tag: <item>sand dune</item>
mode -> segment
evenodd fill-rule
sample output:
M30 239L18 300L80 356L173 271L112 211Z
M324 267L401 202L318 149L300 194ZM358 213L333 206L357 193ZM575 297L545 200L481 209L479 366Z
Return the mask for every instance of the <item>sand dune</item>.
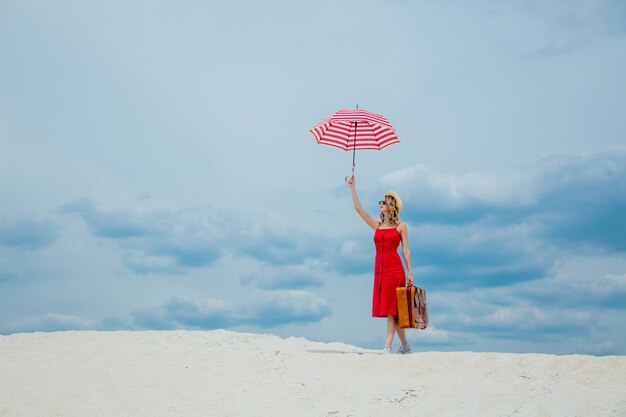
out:
M450 416L626 416L626 356L598 357L579 355L557 356L553 355L461 352L455 353L428 352L405 355L382 355L377 352L339 343L314 343L301 338L282 339L271 335L247 334L219 330L215 331L120 332L77 332L29 333L0 336L0 416L81 416L150 416Z

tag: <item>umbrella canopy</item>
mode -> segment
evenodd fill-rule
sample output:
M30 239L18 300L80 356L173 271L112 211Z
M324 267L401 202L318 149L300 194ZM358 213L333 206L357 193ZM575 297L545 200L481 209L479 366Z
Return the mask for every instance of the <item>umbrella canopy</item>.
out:
M394 129L387 119L381 115L363 110L340 110L321 121L310 130L318 143L336 147L347 151L354 150L380 150L399 141Z
M359 110L357 105L357 110L340 110L321 121L310 130L318 143L335 147L348 151L353 150L352 176L354 175L356 150L380 150L399 141L395 130L384 116L363 110Z

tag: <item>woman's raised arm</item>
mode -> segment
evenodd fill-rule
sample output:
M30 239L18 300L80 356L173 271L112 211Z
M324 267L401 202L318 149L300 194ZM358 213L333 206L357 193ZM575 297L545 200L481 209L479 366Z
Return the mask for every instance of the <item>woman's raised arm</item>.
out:
M355 209L364 221L374 230L378 229L379 222L367 213L362 207L357 194L355 186L355 177L353 176L349 178L348 184L350 187L353 201Z

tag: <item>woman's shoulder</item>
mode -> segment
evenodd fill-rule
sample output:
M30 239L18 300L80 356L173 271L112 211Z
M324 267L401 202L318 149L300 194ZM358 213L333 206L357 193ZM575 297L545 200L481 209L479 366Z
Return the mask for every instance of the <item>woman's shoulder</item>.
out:
M407 228L406 224L403 222L399 222L397 226L395 227L399 230L406 230Z

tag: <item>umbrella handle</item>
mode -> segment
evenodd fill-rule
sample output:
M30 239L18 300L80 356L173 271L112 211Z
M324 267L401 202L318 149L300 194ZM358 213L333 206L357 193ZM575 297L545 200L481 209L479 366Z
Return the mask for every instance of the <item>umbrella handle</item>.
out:
M353 163L352 170L352 177L354 177L355 166ZM346 176L344 179L344 180L347 184L348 181L348 178L350 177Z

